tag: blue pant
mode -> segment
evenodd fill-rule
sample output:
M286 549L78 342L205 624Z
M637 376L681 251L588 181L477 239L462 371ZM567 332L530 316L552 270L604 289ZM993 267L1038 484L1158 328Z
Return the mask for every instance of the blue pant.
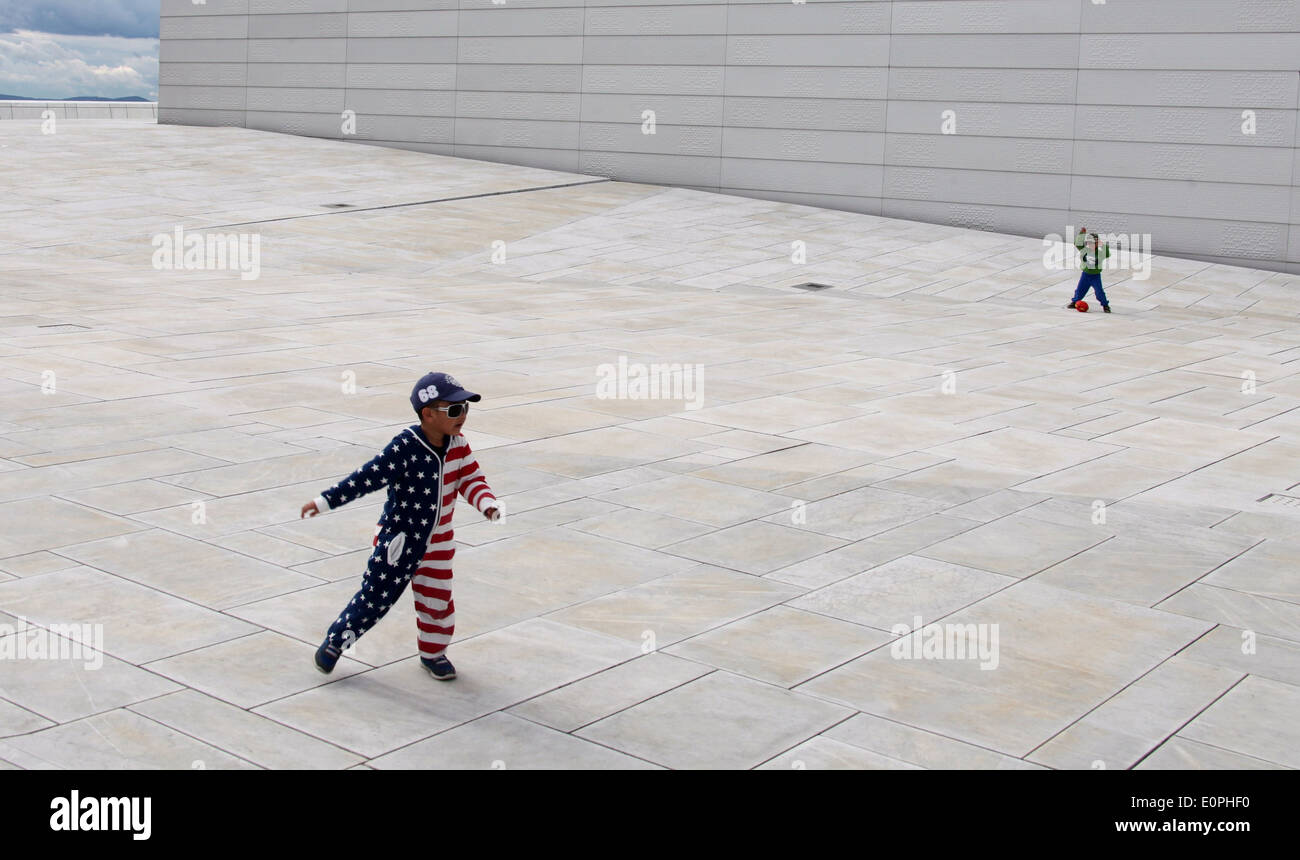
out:
M1109 305L1104 291L1100 274L1092 274L1084 272L1081 276L1075 291L1072 301L1076 303L1085 297L1090 287L1094 290L1098 300L1104 308Z
M377 623L391 608L404 592L411 578L410 573L401 571L388 562L386 552L387 542L381 544L376 536L373 552L368 561L360 588L329 629L327 636L329 643L341 649L348 648Z

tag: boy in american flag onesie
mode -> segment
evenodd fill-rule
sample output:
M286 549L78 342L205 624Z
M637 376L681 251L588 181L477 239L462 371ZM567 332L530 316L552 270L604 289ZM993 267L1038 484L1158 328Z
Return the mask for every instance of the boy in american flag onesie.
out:
M318 670L331 673L342 652L381 619L411 582L414 593L420 657L423 666L438 680L454 680L456 671L444 653L454 631L454 606L451 593L453 542L452 518L457 493L492 521L500 518L499 506L460 431L466 420L469 401L478 402L482 396L464 390L454 378L444 373L428 373L417 382L409 399L421 422L397 434L379 455L302 507L301 517L314 516L387 486L389 495L378 523L371 553L360 589L335 620L314 656Z

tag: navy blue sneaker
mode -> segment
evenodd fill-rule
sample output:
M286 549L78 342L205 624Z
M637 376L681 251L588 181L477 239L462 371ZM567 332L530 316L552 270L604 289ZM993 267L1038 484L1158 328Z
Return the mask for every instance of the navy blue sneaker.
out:
M444 681L456 679L456 673L454 667L444 654L431 659L420 658L423 666L435 679Z
M341 653L338 648L329 644L328 640L318 648L315 654L315 664L318 670L325 674L331 673L340 657Z

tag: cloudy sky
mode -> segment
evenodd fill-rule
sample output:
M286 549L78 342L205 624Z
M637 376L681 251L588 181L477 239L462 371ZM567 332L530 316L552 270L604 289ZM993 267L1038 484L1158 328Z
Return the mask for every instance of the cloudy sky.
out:
M159 0L0 0L0 93L41 98L63 98L75 96L137 97L157 98Z

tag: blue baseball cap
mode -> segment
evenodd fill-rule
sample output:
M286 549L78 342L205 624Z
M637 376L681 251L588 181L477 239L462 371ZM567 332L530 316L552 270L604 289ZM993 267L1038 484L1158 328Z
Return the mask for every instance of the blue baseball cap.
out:
M421 377L412 390L410 401L417 415L422 408L440 399L452 403L466 401L476 402L481 400L481 395L466 391L455 378L445 373L431 372Z

